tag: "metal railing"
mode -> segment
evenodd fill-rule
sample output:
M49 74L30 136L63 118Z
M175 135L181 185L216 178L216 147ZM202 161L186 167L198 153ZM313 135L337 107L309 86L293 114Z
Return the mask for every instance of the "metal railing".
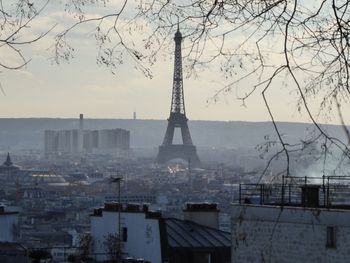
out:
M312 177L282 176L280 182L268 184L239 184L239 203L243 204L244 203L261 204L259 205L268 204L298 206L309 206L310 202L314 202L313 206L324 207L337 207L350 208L350 176L332 176Z

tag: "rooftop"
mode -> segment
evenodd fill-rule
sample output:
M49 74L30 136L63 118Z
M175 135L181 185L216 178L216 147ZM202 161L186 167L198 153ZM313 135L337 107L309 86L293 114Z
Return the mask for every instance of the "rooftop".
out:
M6 215L17 214L20 212L10 211L6 211L5 206L0 205L0 216L2 215Z
M283 176L281 182L269 184L239 184L239 203L267 205L277 205L290 206L311 207L336 208L341 209L350 209L350 176L333 176L311 177Z
M117 202L106 202L103 208L99 208L95 209L94 210L93 214L90 216L102 216L103 211L112 212L133 213L145 213L146 217L149 218L161 218L161 212L157 211L149 211L149 209L148 204L141 204L143 205L135 204L120 204Z
M186 207L185 207L184 211L193 212L198 212L198 211L202 212L206 212L219 211L216 203L186 203Z
M183 220L172 218L165 218L165 224L167 236L167 240L170 247L177 248L227 248L231 247L231 234L217 229L197 224L191 221Z

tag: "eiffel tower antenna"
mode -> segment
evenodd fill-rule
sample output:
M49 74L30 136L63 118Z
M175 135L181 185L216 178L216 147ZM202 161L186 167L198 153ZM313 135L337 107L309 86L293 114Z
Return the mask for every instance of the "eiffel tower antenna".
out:
M197 167L201 164L197 154L196 147L193 145L189 129L187 123L188 120L186 116L184 97L183 81L182 58L181 44L183 39L179 27L179 21L178 19L177 30L174 37L175 45L173 82L172 97L167 129L161 146L159 146L159 151L156 160L157 163L165 163L171 159L180 158L186 161L190 160L192 166ZM181 128L182 144L173 144L173 141L175 128Z
M176 14L177 18L177 31L181 31L179 29L179 22L180 24L179 20L179 16L177 15Z

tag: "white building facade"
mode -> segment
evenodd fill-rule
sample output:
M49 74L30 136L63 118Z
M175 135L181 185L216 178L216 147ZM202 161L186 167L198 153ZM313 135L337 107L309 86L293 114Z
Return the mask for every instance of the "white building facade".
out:
M0 206L0 242L15 242L15 240L17 233L16 233L18 229L18 212L14 212L6 211L4 206Z
M160 232L159 221L157 217L150 216L152 213L147 212L147 210L141 210L131 206L124 208L120 214L120 231L122 256L125 258L129 257L137 259L141 258L154 263L162 263L161 256ZM119 232L119 217L118 206L113 206L113 204L106 204L104 209L95 212L91 217L91 235L94 241L94 253L98 261L109 260L108 249L105 244L105 242L110 234L118 236Z

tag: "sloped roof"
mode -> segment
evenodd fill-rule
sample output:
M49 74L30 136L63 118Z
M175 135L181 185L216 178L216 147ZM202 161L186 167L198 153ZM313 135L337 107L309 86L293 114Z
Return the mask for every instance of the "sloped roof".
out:
M0 242L0 251L1 253L11 251L22 251L26 252L26 250L20 243L10 242Z
M213 228L197 224L191 221L183 220L172 218L166 218L165 221L166 233L168 245L173 248L227 248L231 247L231 233L223 231Z

